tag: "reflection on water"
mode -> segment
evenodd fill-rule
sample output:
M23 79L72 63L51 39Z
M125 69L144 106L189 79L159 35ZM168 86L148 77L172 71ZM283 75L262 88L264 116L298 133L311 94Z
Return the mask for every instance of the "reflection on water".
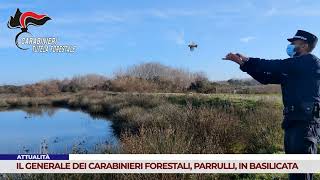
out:
M72 111L67 109L57 108L27 108L29 109L17 110L9 110L0 112L0 130L1 134L0 139L0 154L15 153L95 153L104 148L113 147L117 144L117 139L114 135L111 126L111 121L98 118L94 118L84 112L78 111Z

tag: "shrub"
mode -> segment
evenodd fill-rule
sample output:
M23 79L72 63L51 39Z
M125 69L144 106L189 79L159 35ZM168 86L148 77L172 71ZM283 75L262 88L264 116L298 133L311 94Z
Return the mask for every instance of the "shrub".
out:
M201 77L206 78L205 73L193 73L187 70L180 68L174 68L157 63L143 63L145 64L134 65L130 67L123 71L119 71L115 72L116 79L129 78L136 78L141 80L145 80L150 83L155 85L159 90L164 91L171 90L169 91L179 92L187 90L191 83L201 76Z

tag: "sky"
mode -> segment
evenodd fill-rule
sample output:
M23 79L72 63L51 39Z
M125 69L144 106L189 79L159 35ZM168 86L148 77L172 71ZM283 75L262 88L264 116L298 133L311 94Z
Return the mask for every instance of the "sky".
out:
M210 0L134 0L68 0L57 0L53 1L45 0L1 0L0 8L0 84L24 84L49 79L58 79L69 78L76 75L97 74L111 77L114 71L136 64L151 62L157 62L169 66L187 69L191 71L201 71L207 74L210 80L225 80L233 78L248 78L249 76L240 70L236 63L221 60L228 52L238 52L251 57L259 57L269 59L282 59L287 58L286 49L288 43L286 39L293 36L298 29L306 30L320 37L320 1L308 0L230 0L226 1ZM15 45L14 39L20 29L8 29L7 24L9 17L13 15L18 7L22 12L31 11L41 14L46 14L52 19L43 26L38 27L30 26L29 31L36 37L58 37L60 44L76 45L77 49L75 53L66 54L42 53L35 53L30 50L25 51L18 49ZM198 48L191 53L187 46L190 41L197 42ZM318 56L320 52L317 47L313 53Z

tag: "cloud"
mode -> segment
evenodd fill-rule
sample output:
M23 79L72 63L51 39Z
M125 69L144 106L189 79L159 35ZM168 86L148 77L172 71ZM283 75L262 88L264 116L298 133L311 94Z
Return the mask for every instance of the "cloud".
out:
M153 9L151 10L147 10L146 13L148 15L150 15L154 17L163 18L181 17L199 16L203 15L207 15L208 13L207 11L203 10L185 9Z
M181 45L185 45L186 44L184 31L181 31L177 33L176 36L175 40L176 44Z
M265 16L272 16L276 14L277 13L277 9L273 7L272 8L266 11Z
M150 13L152 16L162 18L169 18L169 14L166 12L159 10L153 9L155 10L151 10Z
M303 17L316 17L320 16L320 12L317 6L313 5L314 6L297 5L293 7L273 7L265 11L264 15L267 16L286 16ZM299 1L296 1L296 3L299 3Z
M14 8L14 9L18 8L22 8L31 7L28 5L24 4L20 3L22 4L18 3L8 3L4 4L6 3L1 3L0 5L0 9L10 9Z
M85 14L68 14L60 15L59 17L55 17L55 22L62 24L76 24L99 23L122 23L127 22L131 20L143 20L150 17L155 18L166 19L180 17L186 17L199 16L203 15L205 17L209 14L208 11L201 10L187 9L143 9L139 10L132 10L118 11L114 12L108 11L107 14L105 10L101 10L92 12L88 12L84 15Z
M248 42L253 40L256 38L252 36L246 36L248 37L244 37L240 38L240 41L244 43L248 43Z
M280 15L294 16L299 17L319 17L320 15L320 11L317 9L309 8L311 9L305 8L307 9L301 8L296 8L298 9L286 10L285 10L280 13L277 14Z
M17 33L18 32L12 31L11 30L7 28L0 31L0 49L5 48L11 48L15 47L15 41L14 39ZM7 23L7 21L4 21L0 23L1 28L2 27L6 27Z
M106 23L119 22L123 22L125 21L125 17L120 15L114 14L109 14L97 12L93 12L95 13L88 13L85 15L77 14L79 15L66 15L54 18L55 22L59 24L80 24L99 23Z
M168 34L168 39L178 45L184 45L188 44L186 43L184 30L179 30L181 31L170 31Z
M14 40L14 38L4 37L1 36L0 39L0 46L1 50L3 48L11 48L15 47Z

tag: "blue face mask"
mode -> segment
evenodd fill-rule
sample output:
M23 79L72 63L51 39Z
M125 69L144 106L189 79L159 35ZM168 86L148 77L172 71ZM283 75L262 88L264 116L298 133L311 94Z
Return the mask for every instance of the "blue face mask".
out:
M287 53L291 58L296 54L296 50L294 49L296 49L295 45L291 44L290 43L287 47L286 51Z

